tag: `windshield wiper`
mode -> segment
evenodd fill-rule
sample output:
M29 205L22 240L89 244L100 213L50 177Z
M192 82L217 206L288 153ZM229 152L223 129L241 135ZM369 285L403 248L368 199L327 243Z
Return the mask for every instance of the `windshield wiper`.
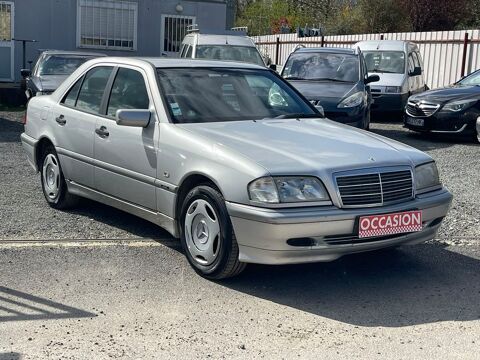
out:
M289 76L284 78L287 80L307 80L309 79L301 78L303 77Z
M383 70L378 69L374 69L370 72L379 73L397 73L393 71Z
M321 114L310 114L298 113L294 113L292 114L283 114L273 117L267 117L262 119L262 120L275 119L283 119L302 118L322 118Z
M328 81L341 82L345 82L350 83L351 81L344 80L332 78L309 78L305 80L314 81Z

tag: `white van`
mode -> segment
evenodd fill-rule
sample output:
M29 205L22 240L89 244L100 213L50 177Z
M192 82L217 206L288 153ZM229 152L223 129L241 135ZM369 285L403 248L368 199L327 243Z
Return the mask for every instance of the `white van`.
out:
M427 90L423 74L423 62L417 45L407 41L379 40L374 41L361 41L354 45L362 50L369 75L375 74L379 75L380 80L371 85L371 91L374 101L372 108L373 112L403 112L409 96Z
M234 31L229 31L224 34L204 34L197 30L193 30L185 36L180 52L180 57L183 58L219 60L225 60L245 62L265 66L264 61L252 39L247 36L242 32Z

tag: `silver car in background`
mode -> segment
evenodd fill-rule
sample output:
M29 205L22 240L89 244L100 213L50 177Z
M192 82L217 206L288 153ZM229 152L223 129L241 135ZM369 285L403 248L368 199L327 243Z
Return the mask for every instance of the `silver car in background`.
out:
M43 192L49 205L60 209L74 205L77 195L93 199L137 215L161 226L180 239L190 264L201 275L214 280L236 275L245 268L246 263L283 264L330 261L347 254L422 242L434 238L453 197L441 184L434 160L423 152L380 136L336 123L321 117L312 105L276 73L261 66L240 63L193 60L165 59L101 58L84 63L50 96L32 98L28 106L25 130L21 137L29 162L40 173Z

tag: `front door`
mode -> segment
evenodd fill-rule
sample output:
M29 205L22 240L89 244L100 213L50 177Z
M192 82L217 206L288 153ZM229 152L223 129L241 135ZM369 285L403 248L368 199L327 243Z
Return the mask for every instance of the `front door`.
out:
M187 28L195 24L195 17L188 16L172 15L162 15L161 28L161 47L162 55L171 56L173 57L178 55L180 51L182 42L184 38L187 33Z
M106 116L97 118L95 138L95 188L102 192L149 209L156 210L156 200L155 185L157 156L154 144L155 135L157 130L151 99L146 80L146 74L140 69L132 67L119 67L112 85L106 108ZM116 125L115 114L118 109L152 109L152 116L149 124L146 128Z
M10 1L0 1L0 81L8 81L6 82L14 81L14 43L13 39L14 25L14 4Z

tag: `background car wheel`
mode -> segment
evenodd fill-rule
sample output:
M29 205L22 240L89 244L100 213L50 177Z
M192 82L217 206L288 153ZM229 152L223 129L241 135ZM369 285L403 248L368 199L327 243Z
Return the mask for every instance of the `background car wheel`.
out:
M49 205L54 208L59 209L64 209L69 208L75 205L78 199L77 197L69 193L58 158L58 156L53 146L49 145L44 150L41 163L41 182L44 195Z
M242 272L247 265L238 261L239 250L230 219L225 204L223 197L217 190L207 184L196 187L189 192L183 202L181 213L181 226L180 235L182 244L189 262L196 272L207 279L222 279L235 276Z
M371 113L371 111L369 110L366 115L365 117L364 130L370 130Z

